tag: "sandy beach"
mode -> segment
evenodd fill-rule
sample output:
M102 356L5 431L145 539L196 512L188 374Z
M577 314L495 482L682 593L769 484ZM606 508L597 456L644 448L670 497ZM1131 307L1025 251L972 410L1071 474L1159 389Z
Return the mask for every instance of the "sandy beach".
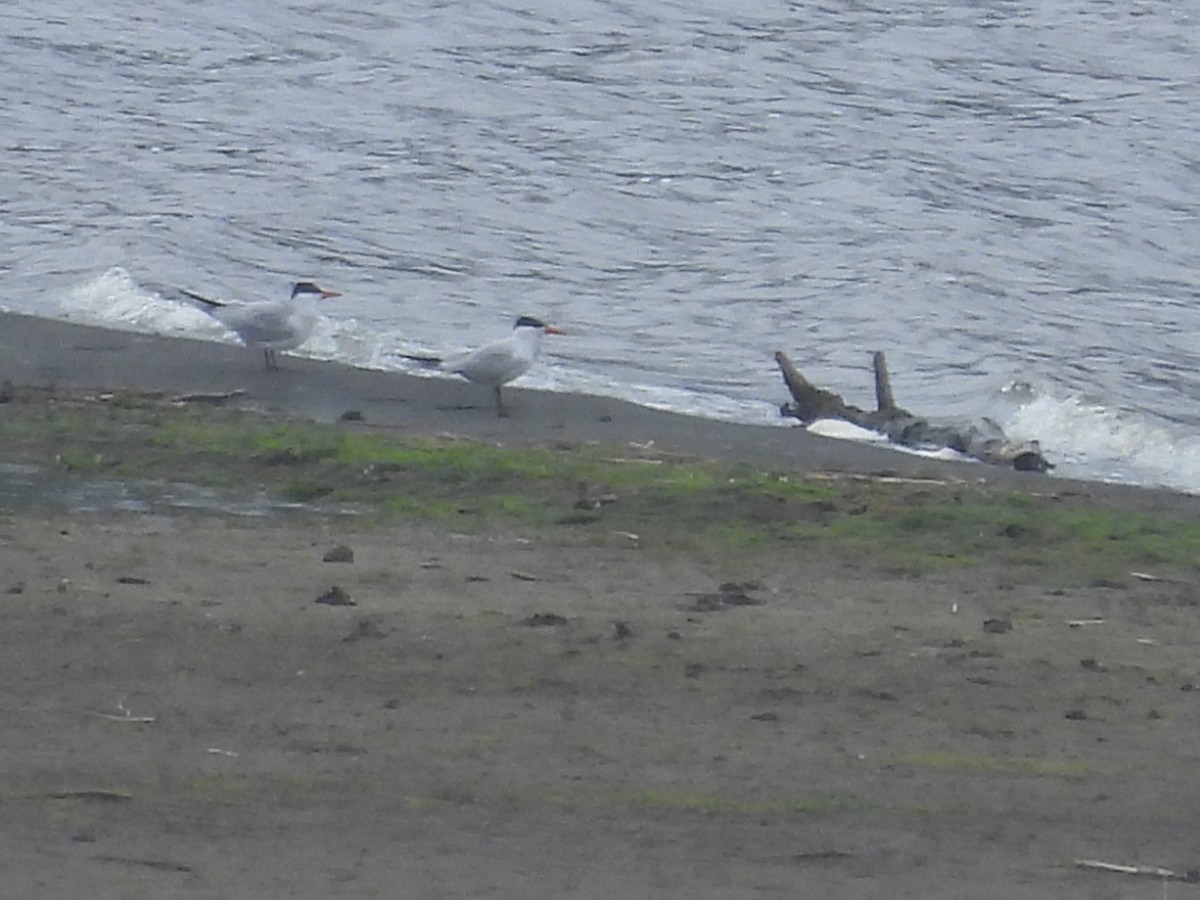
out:
M1140 558L1117 577L1078 579L1052 564L1016 573L1001 555L927 570L829 554L801 541L701 553L610 528L505 526L468 529L430 520L372 521L310 509L252 517L200 511L70 511L50 502L3 509L0 518L0 670L5 686L0 743L0 870L11 896L125 898L501 897L1156 898L1194 892L1181 878L1200 863L1195 836L1200 688L1195 567ZM1 377L15 385L164 393L243 391L238 403L329 423L356 409L370 426L405 434L453 434L508 446L600 446L725 459L801 476L897 476L1021 493L1072 509L1200 523L1195 497L928 460L783 429L727 425L645 410L620 401L512 390L510 419L460 407L488 400L469 384L359 370L285 356L281 373L263 373L259 355L234 346L120 333L6 314L0 318ZM1080 858L1170 868L1181 882L1077 867Z
M739 460L788 469L818 468L840 471L887 471L910 476L946 472L946 465L876 447L812 435L797 428L738 425L672 414L609 398L505 388L515 413L507 419L487 413L492 400L488 390L453 377L437 378L359 369L289 355L283 356L281 372L265 373L261 353L233 345L95 328L21 315L0 314L0 356L3 360L3 378L18 384L155 391L173 393L243 391L242 403L320 421L334 421L348 410L358 410L369 423L430 434L449 433L496 442L601 441L613 445L654 442L661 450ZM1007 478L1009 473L962 462L960 478ZM1028 483L1029 476L1012 472L1012 484ZM777 392L780 404L789 398L781 381Z

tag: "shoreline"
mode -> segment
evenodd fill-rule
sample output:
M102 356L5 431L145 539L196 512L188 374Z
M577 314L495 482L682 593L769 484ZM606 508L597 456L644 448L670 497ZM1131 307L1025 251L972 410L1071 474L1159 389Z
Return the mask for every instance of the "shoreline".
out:
M658 452L744 463L781 470L959 480L1022 491L1079 491L1141 505L1172 497L1180 503L1193 496L1164 488L1069 479L966 462L931 459L880 446L819 436L798 428L733 423L652 409L616 398L508 387L514 414L502 419L490 410L488 393L464 381L350 367L340 363L283 355L279 372L264 371L259 354L238 345L112 329L16 313L0 313L0 378L15 384L95 390L125 389L170 394L244 392L230 404L328 423L355 409L367 425L431 435L446 434L515 446L570 443L611 445L652 444Z

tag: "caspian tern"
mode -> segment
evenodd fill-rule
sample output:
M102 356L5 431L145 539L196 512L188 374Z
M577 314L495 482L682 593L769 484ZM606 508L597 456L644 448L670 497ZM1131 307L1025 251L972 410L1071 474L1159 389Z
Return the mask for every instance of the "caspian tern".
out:
M290 299L254 302L217 301L184 289L177 289L184 295L200 304L200 308L234 332L246 346L263 350L266 369L277 370L276 351L293 349L301 345L309 336L319 316L315 304L316 300L342 296L339 292L322 289L312 282L299 282L293 286Z
M493 388L498 416L507 416L507 411L502 401L501 386L517 378L528 370L538 355L543 335L548 334L564 334L561 330L532 317L522 316L516 320L512 334L506 338L487 345L456 359L449 360L444 364L449 370L464 377L473 382Z

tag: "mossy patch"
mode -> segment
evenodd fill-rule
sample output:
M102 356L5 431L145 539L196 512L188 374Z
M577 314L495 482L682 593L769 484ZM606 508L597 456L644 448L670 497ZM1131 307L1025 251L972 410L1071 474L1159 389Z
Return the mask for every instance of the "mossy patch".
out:
M74 476L182 481L234 491L252 490L292 502L351 506L382 521L403 518L454 521L456 528L514 527L570 530L575 539L618 532L638 535L640 548L673 547L730 559L750 556L785 545L814 558L877 566L915 576L966 569L984 562L1004 565L1013 579L1060 585L1120 582L1134 566L1153 567L1191 577L1200 567L1200 523L1134 513L1079 498L1069 499L955 484L838 480L726 463L643 454L632 459L602 447L508 447L451 438L417 437L349 422L326 425L237 410L174 404L148 395L123 394L94 397L25 389L11 392L0 417L0 461L52 465Z

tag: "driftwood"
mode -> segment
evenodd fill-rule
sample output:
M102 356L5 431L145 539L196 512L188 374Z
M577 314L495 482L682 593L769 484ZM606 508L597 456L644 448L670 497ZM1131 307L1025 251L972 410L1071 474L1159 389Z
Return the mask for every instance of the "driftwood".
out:
M824 418L835 418L881 433L894 443L913 448L945 447L987 463L1009 466L1024 471L1044 472L1054 467L1042 455L1037 442L1010 442L998 425L989 419L966 425L936 424L913 414L895 404L884 354L876 351L873 361L877 409L868 411L847 403L838 394L814 386L797 370L787 354L779 350L774 356L794 401L781 407L781 413L808 423Z
M1156 866L1116 864L1090 859L1081 859L1074 862L1077 867L1131 875L1152 877L1166 881L1179 881L1187 883L1200 883L1200 870L1194 869L1189 869L1183 872L1177 872Z

